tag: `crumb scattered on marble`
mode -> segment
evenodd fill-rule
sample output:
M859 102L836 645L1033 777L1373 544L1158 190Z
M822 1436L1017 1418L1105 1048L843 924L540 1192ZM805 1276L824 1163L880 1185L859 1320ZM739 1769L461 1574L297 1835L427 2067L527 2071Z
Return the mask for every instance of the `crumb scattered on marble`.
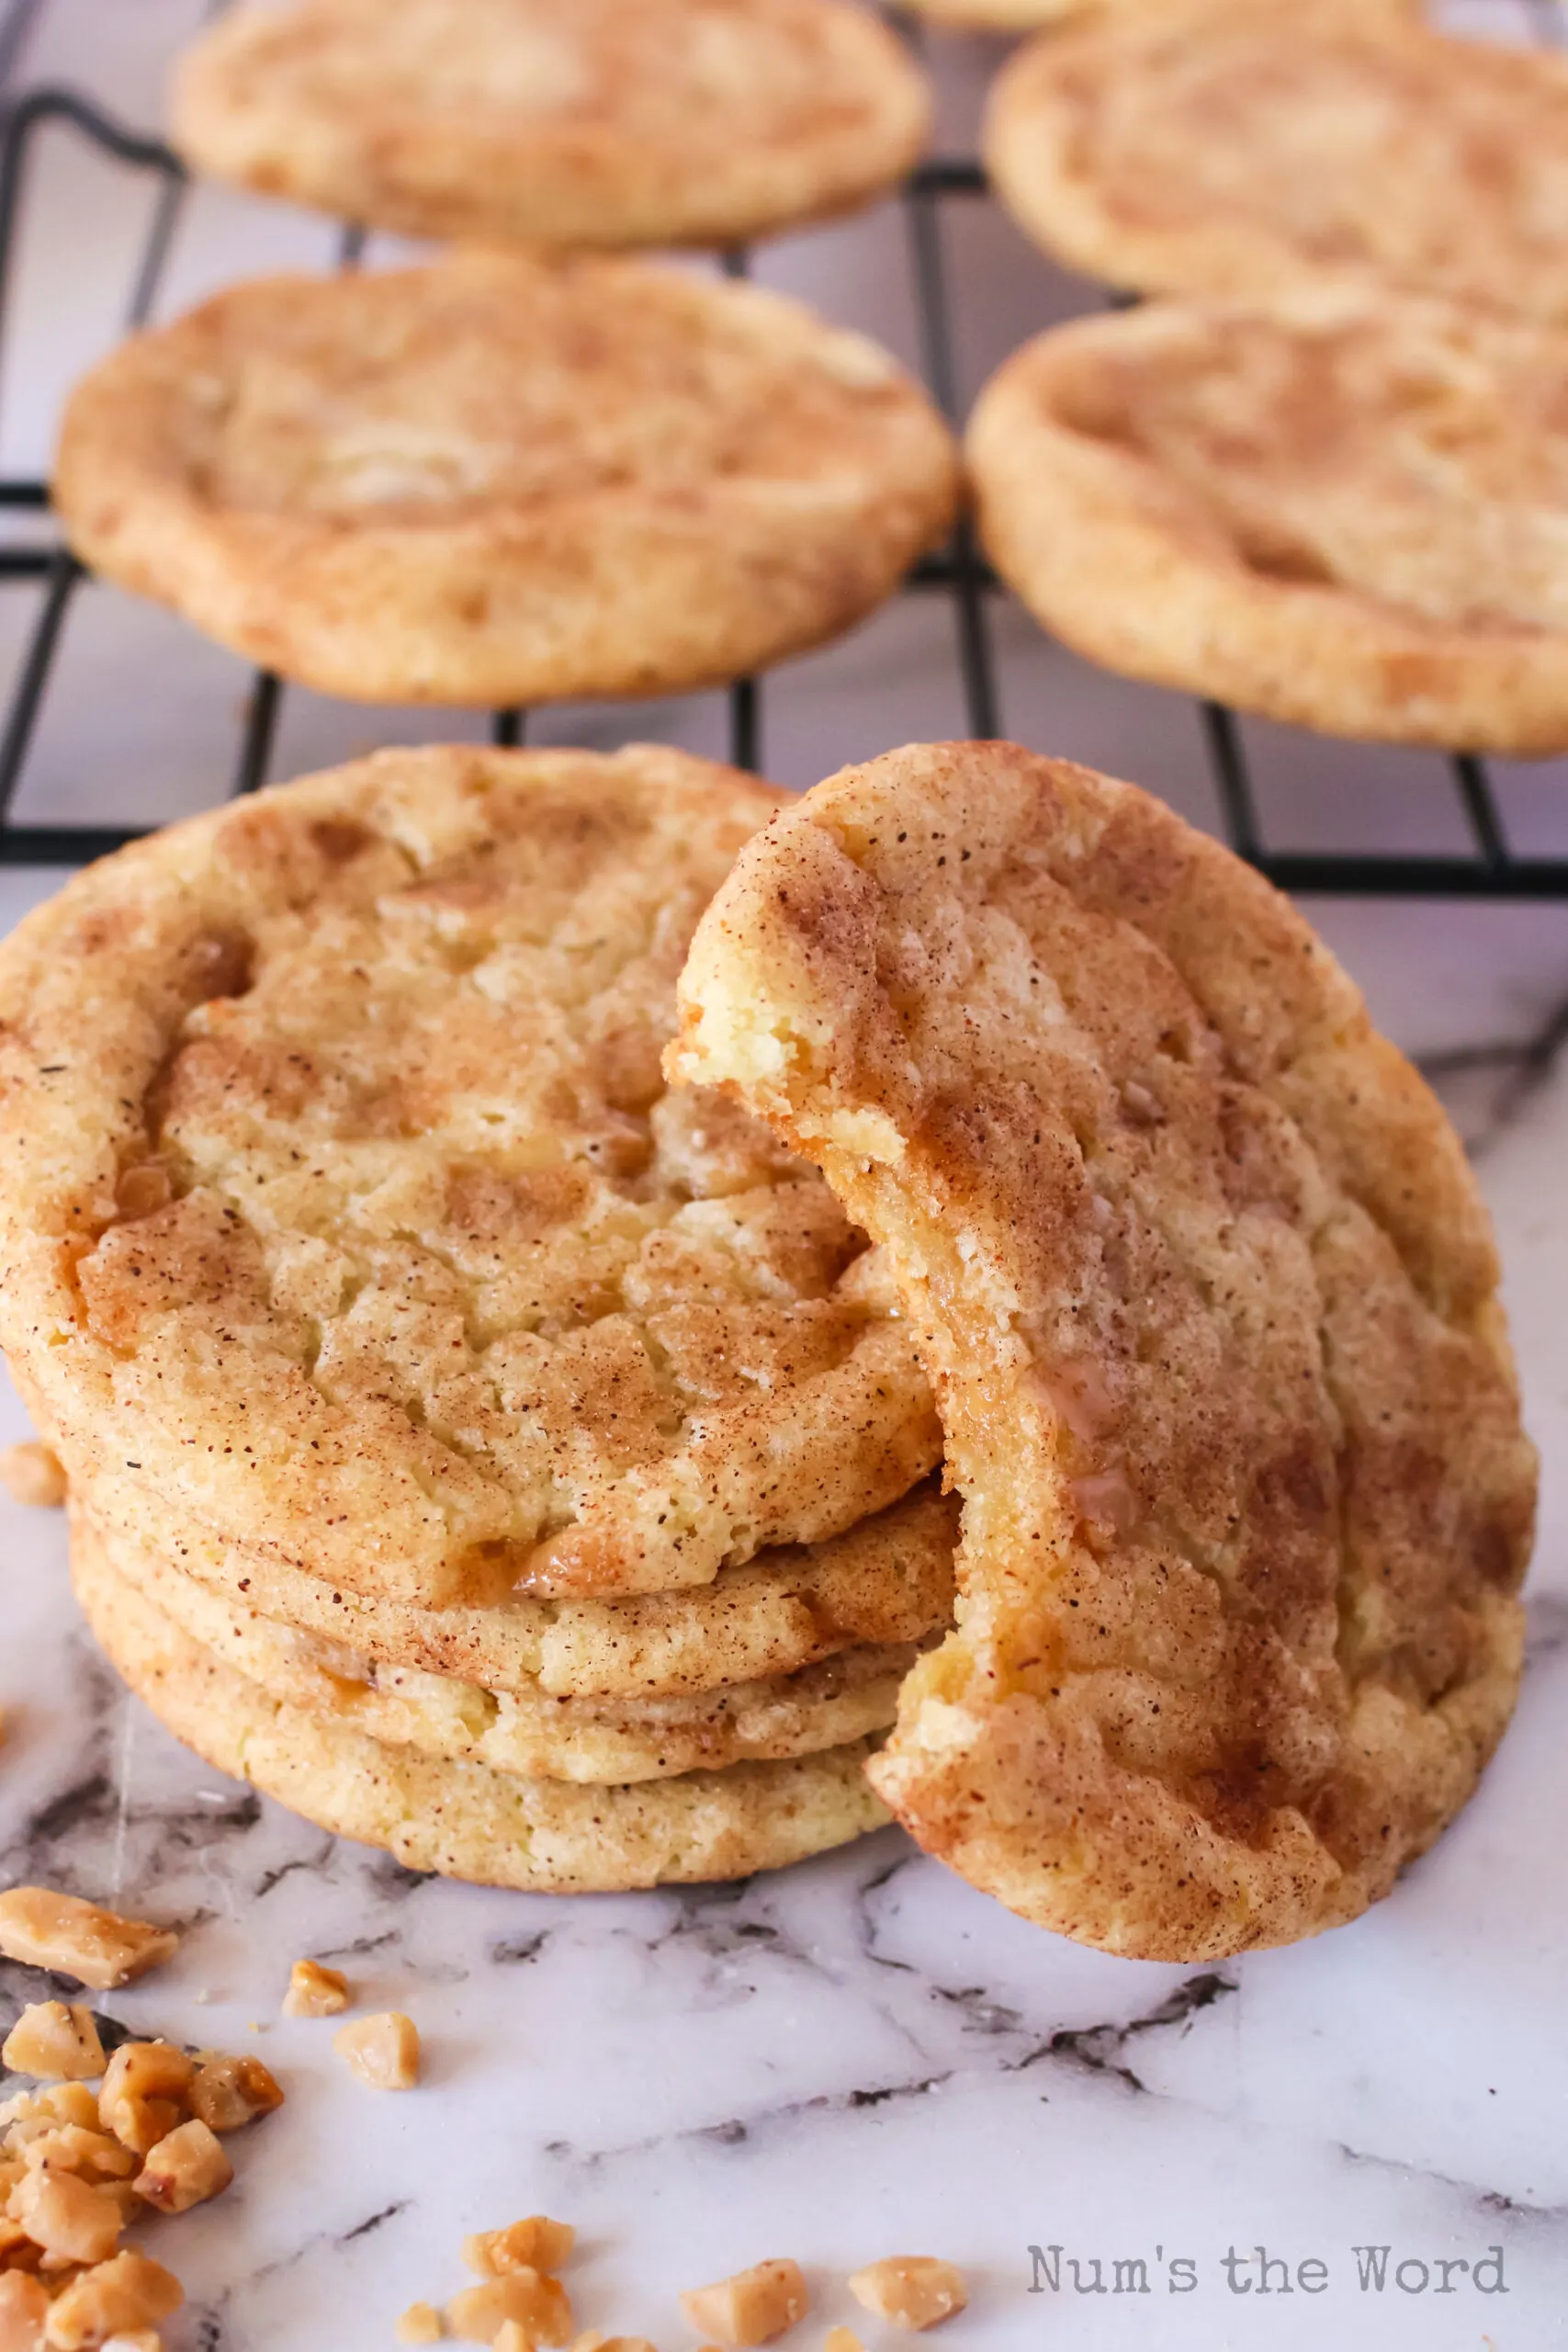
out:
M536 2215L494 2231L472 2233L462 2242L461 2257L467 2267L481 2278L495 2278L525 2267L550 2274L559 2270L570 2256L576 2233L572 2226Z
M177 2280L160 2263L130 2249L80 2273L53 2301L49 2309L46 2339L52 2352L86 2352L86 2347L102 2346L116 2335L152 2328L184 2303L184 2292Z
M145 2201L164 2213L181 2213L225 2190L234 2178L233 2166L211 2128L197 2117L192 2117L164 2136L151 2149L132 2186Z
M9 1959L70 1976L96 1990L118 1989L170 1958L178 1947L178 1934L47 1888L18 1885L0 1894L0 1952Z
M963 2274L951 2263L928 2256L886 2257L860 2270L847 2280L850 2291L865 2309L897 2327L916 2332L932 2327L966 2307L967 2289Z
M684 2315L694 2329L736 2352L769 2342L804 2318L810 2300L798 2263L787 2258L766 2260L715 2284L683 2292L679 2299Z
M282 2014L293 2018L317 2018L342 2013L349 2004L348 1980L344 1973L305 1957L292 1963L288 1986L282 2004Z
M193 2058L168 2041L125 2042L105 2062L97 2022L90 2011L55 2002L37 2005L19 2019L4 2053L28 2056L39 2064L52 2051L58 2076L0 2105L0 2352L163 2352L158 2324L184 2301L180 2284L161 2263L117 2243L128 2223L158 2213L174 2216L223 2191L234 2170L209 2117L233 2129L282 2102L283 2092L258 2061L209 2052ZM103 2081L96 2092L81 2075L91 2051Z
M59 2080L86 2080L102 2075L107 2062L96 2021L89 2007L52 2000L25 2007L0 2050L0 2061L12 2072L34 2077Z
M0 1451L0 1481L16 1503L28 1507L55 1509L65 1504L69 1486L63 1467L51 1448L37 1441L25 1441Z
M575 2328L570 2298L558 2280L525 2267L462 2290L446 2304L446 2320L450 2333L466 2341L493 2345L507 2323L513 2321L527 2338L530 2352L539 2346L559 2347L570 2345Z
M366 2016L339 2030L333 2038L333 2047L361 2081L377 2089L401 2091L414 2086L419 2079L421 2046L417 2029L405 2014L390 2011Z
M268 2068L258 2060L246 2054L231 2055L215 2050L197 2052L195 2075L189 2088L188 2102L193 2114L219 2134L241 2129L262 2115L272 2112L284 2102L284 2093Z
M144 2156L186 2117L186 2101L196 2075L196 2062L174 2045L164 2041L123 2043L108 2061L98 2099L99 2116L104 2128L140 2156Z
M398 2319L395 2331L396 2339L400 2346L424 2346L439 2342L443 2334L443 2324L440 2313L427 2301L420 2301L410 2305Z

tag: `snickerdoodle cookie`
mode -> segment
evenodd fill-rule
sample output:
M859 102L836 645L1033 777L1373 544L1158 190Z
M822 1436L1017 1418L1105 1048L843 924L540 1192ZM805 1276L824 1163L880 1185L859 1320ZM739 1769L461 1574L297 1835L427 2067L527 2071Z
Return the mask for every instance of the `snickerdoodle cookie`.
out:
M1188 1962L1300 1938L1355 1917L1463 1805L1506 1722L1517 1691L1537 1464L1521 1426L1489 1220L1454 1132L1418 1076L1372 1028L1359 992L1303 921L1257 874L1135 787L1006 744L913 747L827 781L751 842L699 927L681 988L684 1027L668 1059L673 1076L728 1088L822 1165L849 1210L886 1250L939 1386L950 1470L964 1498L958 1630L910 1676L874 1784L924 1845L1028 1917L1116 1952Z
M933 1403L877 1263L818 1177L722 1102L663 1092L659 1057L673 1025L673 986L697 915L776 797L735 772L667 750L637 746L617 753L392 751L177 825L77 876L0 947L0 1335L39 1430L84 1495L100 1475L129 1476L225 1541L352 1591L426 1607L498 1601L513 1591L602 1596L700 1585L773 1544L821 1541L899 1498L940 1456Z
M985 542L998 569L1045 627L1087 656L1124 673L1333 733L1528 755L1568 748L1568 332L1386 293L1306 293L1271 304L1163 302L1052 330L1010 358L979 399L967 440Z
M1085 15L1111 10L1132 16L1170 17L1178 6L1190 16L1201 6L1237 5L1237 0L900 0L900 5L917 16L956 28L1008 32L1031 30ZM1369 11L1410 18L1419 14L1420 0L1297 0L1290 17L1294 23L1303 8L1355 7L1364 17ZM1250 5L1266 14L1274 0L1250 0Z
M89 373L67 404L51 490L74 550L107 577L167 605L246 658L327 693L360 699L479 705L662 693L723 682L841 633L888 596L913 559L945 534L954 507L956 466L951 437L923 391L876 345L778 295L634 263L464 253L423 267L334 278L284 277L234 286L170 325L132 338Z
M1069 266L1130 289L1271 297L1292 277L1382 283L1568 324L1568 58L1450 39L1378 10L1260 7L1244 1L1227 8L1119 11L1041 35L1009 62L993 93L985 152L996 189L1029 235Z
M182 62L174 90L174 137L197 168L374 225L418 236L575 248L728 244L855 208L887 189L915 162L926 140L931 105L925 80L894 35L866 11L838 0L295 0L282 7L240 7L202 36Z

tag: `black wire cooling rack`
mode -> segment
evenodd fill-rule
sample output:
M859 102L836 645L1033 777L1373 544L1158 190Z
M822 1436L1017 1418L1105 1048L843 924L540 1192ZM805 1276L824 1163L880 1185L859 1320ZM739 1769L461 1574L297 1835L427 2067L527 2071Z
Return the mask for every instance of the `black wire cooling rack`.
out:
M1260 824L1241 725L1228 708L1202 705L1203 732L1226 831L1235 850L1289 892L1506 899L1568 899L1568 859L1514 855L1484 761L1464 753L1441 761L1474 846L1468 854L1290 854L1269 848ZM63 545L0 545L0 585L35 595L35 610L0 728L0 866L75 865L135 839L137 829L18 823L12 817L52 668L85 570ZM62 125L128 170L154 179L157 198L125 314L128 330L150 319L188 185L182 162L162 141L130 130L71 88L41 85L20 92L0 107L0 333L3 336L19 211L34 141L45 126ZM955 424L960 421L944 244L947 207L987 198L983 169L966 159L934 159L919 167L903 188L923 373L934 398ZM950 600L967 723L976 739L1002 733L988 613L998 584L964 525L945 550L917 566L905 583L908 593L942 594ZM256 671L247 697L228 788L243 795L266 782L285 684L275 673ZM752 677L728 688L729 757L753 771L761 764L763 687ZM39 480L0 478L0 509L48 511L47 485ZM506 746L524 741L527 713L513 707L491 714L491 741ZM17 0L0 40L13 55L38 0ZM338 259L344 269L358 266L364 232L349 224L341 231ZM731 274L745 275L749 258L742 250L723 257ZM1556 29L1555 0L1534 1Z

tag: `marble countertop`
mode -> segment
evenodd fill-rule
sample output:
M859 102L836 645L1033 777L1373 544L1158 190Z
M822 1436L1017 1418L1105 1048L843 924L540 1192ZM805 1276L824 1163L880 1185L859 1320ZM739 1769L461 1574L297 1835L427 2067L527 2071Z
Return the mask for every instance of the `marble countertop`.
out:
M0 1872L114 1898L187 1928L173 1965L102 2006L137 2029L258 2052L287 2083L288 2107L252 2136L230 2196L166 2232L191 2304L168 2333L175 2352L372 2352L408 2301L457 2290L462 2233L540 2210L577 2222L585 2248L571 2275L581 2323L688 2346L674 2292L773 2253L797 2256L818 2291L806 2344L853 2312L843 2274L887 2251L942 2252L970 2274L973 2306L940 2340L958 2352L1053 2347L1529 2352L1566 2340L1568 2301L1568 2040L1562 2028L1568 1892L1562 1797L1568 1728L1568 1223L1562 1207L1568 1155L1568 909L1317 904L1313 910L1396 1037L1424 1059L1471 1140L1498 1223L1529 1412L1546 1467L1529 1670L1517 1722L1470 1812L1371 1917L1314 1944L1201 1972L1111 1962L1024 1927L886 1832L823 1861L739 1886L624 1899L533 1899L446 1885L325 1837L190 1758L121 1692L74 1618L59 1518L1 1504ZM164 617L93 590L76 616L26 784L23 814L152 820L215 797L243 673ZM16 290L0 465L38 467L62 384L107 341L140 223L133 202L57 139L39 158ZM946 612L911 599L769 689L768 764L800 784L851 756L961 726ZM998 624L1006 724L1024 740L1139 777L1201 822L1213 815L1191 707L1098 677L1005 610ZM1453 847L1455 821L1435 762L1249 729L1276 837L1303 846ZM51 0L38 13L17 70L81 83L133 120L155 122L164 62L199 12L193 0ZM963 366L970 386L1031 327L1091 300L973 205L952 224ZM378 2098L346 2077L323 2025L278 2018L288 1962L307 1951L346 1968L367 2002L408 2009L425 2038L427 2077L413 2096ZM894 210L772 250L761 273L911 347L901 225ZM300 215L204 190L181 229L167 301L272 262L325 257L323 230ZM287 713L276 774L437 728L427 717L344 711L299 695ZM1568 763L1501 773L1500 796L1521 847L1568 851ZM950 136L962 138L994 50L961 40L940 45ZM638 712L637 730L716 744L712 698ZM627 714L558 712L545 733L603 742L628 730ZM0 926L58 877L0 876ZM9 590L0 610L0 661L14 662L27 608ZM1502 0L1487 0L1478 28L1507 29ZM24 1432L6 1391L0 1442ZM10 2002L37 1985L5 1970Z

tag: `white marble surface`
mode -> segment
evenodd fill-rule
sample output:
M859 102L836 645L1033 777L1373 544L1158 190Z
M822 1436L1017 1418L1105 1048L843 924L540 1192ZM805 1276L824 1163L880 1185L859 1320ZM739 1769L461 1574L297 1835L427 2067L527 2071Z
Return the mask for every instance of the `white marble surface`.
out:
M1568 995L1568 910L1325 906L1315 911L1398 1038L1428 1059L1472 1140L1499 1225L1532 1422L1547 1464L1531 1665L1517 1724L1471 1812L1373 1917L1314 1945L1201 1973L1110 1962L1022 1927L886 1833L839 1857L741 1887L619 1900L521 1899L414 1879L378 1856L326 1838L189 1758L118 1690L73 1619L58 1519L1 1505L0 1871L119 1897L188 1930L172 1968L102 2006L137 2028L257 2049L288 2082L288 2108L253 2135L230 2198L164 2232L193 2300L169 2337L179 2352L370 2352L409 2300L456 2290L461 2233L539 2208L577 2221L586 2246L574 2276L582 2324L644 2331L668 2352L692 2341L672 2306L675 2289L776 2251L798 2255L819 2290L807 2343L850 2312L843 2272L887 2250L942 2251L971 2273L973 2309L942 2338L957 2351L1061 2347L1543 2352L1568 2334L1568 2040L1562 2029L1568 1894L1562 1800L1568 1672L1564 1440L1568 1437L1568 1077L1554 1051ZM26 787L28 814L162 817L220 789L241 672L165 619L95 591L78 611ZM3 383L5 468L39 465L61 385L107 338L140 221L123 189L59 142L40 160ZM769 693L769 765L805 783L845 757L961 724L945 612L908 603ZM1094 676L1009 613L1001 620L1007 724L1026 740L1138 775L1202 822L1213 815L1190 708ZM1256 729L1266 797L1280 841L1454 847L1457 832L1434 763ZM137 120L154 121L164 60L197 14L197 0L47 0L23 72L74 78ZM408 2008L426 2037L427 2081L398 2101L353 2086L329 2052L330 2028L276 2019L288 1962L307 1949L346 1965L367 1999ZM953 223L965 384L1034 325L1089 299L1032 258L1002 222L973 207ZM910 345L901 223L890 213L776 249L763 273ZM169 301L272 261L325 256L320 227L280 209L202 193L175 252ZM292 698L276 773L434 725ZM1568 848L1568 766L1505 775L1504 799L1521 846ZM1472 2262L1499 2247L1506 2293L1395 2286L1393 2265ZM1224 2256L1258 2250L1326 2267L1324 2291L1258 2292L1255 2260L1227 2283ZM955 40L941 59L955 138L994 52ZM1074 2293L1070 2258L1085 2265L1144 2257L1151 2293ZM636 714L636 726L716 745L712 701ZM627 729L626 713L556 713L544 731L604 740ZM1031 2293L1030 2245L1062 2247L1062 2290ZM1359 2288L1356 2246L1392 2248L1383 2292ZM0 657L15 658L26 597L5 592ZM0 879L2 922L51 877ZM0 1440L22 1429L6 1395ZM12 2001L38 1983L6 1971Z

